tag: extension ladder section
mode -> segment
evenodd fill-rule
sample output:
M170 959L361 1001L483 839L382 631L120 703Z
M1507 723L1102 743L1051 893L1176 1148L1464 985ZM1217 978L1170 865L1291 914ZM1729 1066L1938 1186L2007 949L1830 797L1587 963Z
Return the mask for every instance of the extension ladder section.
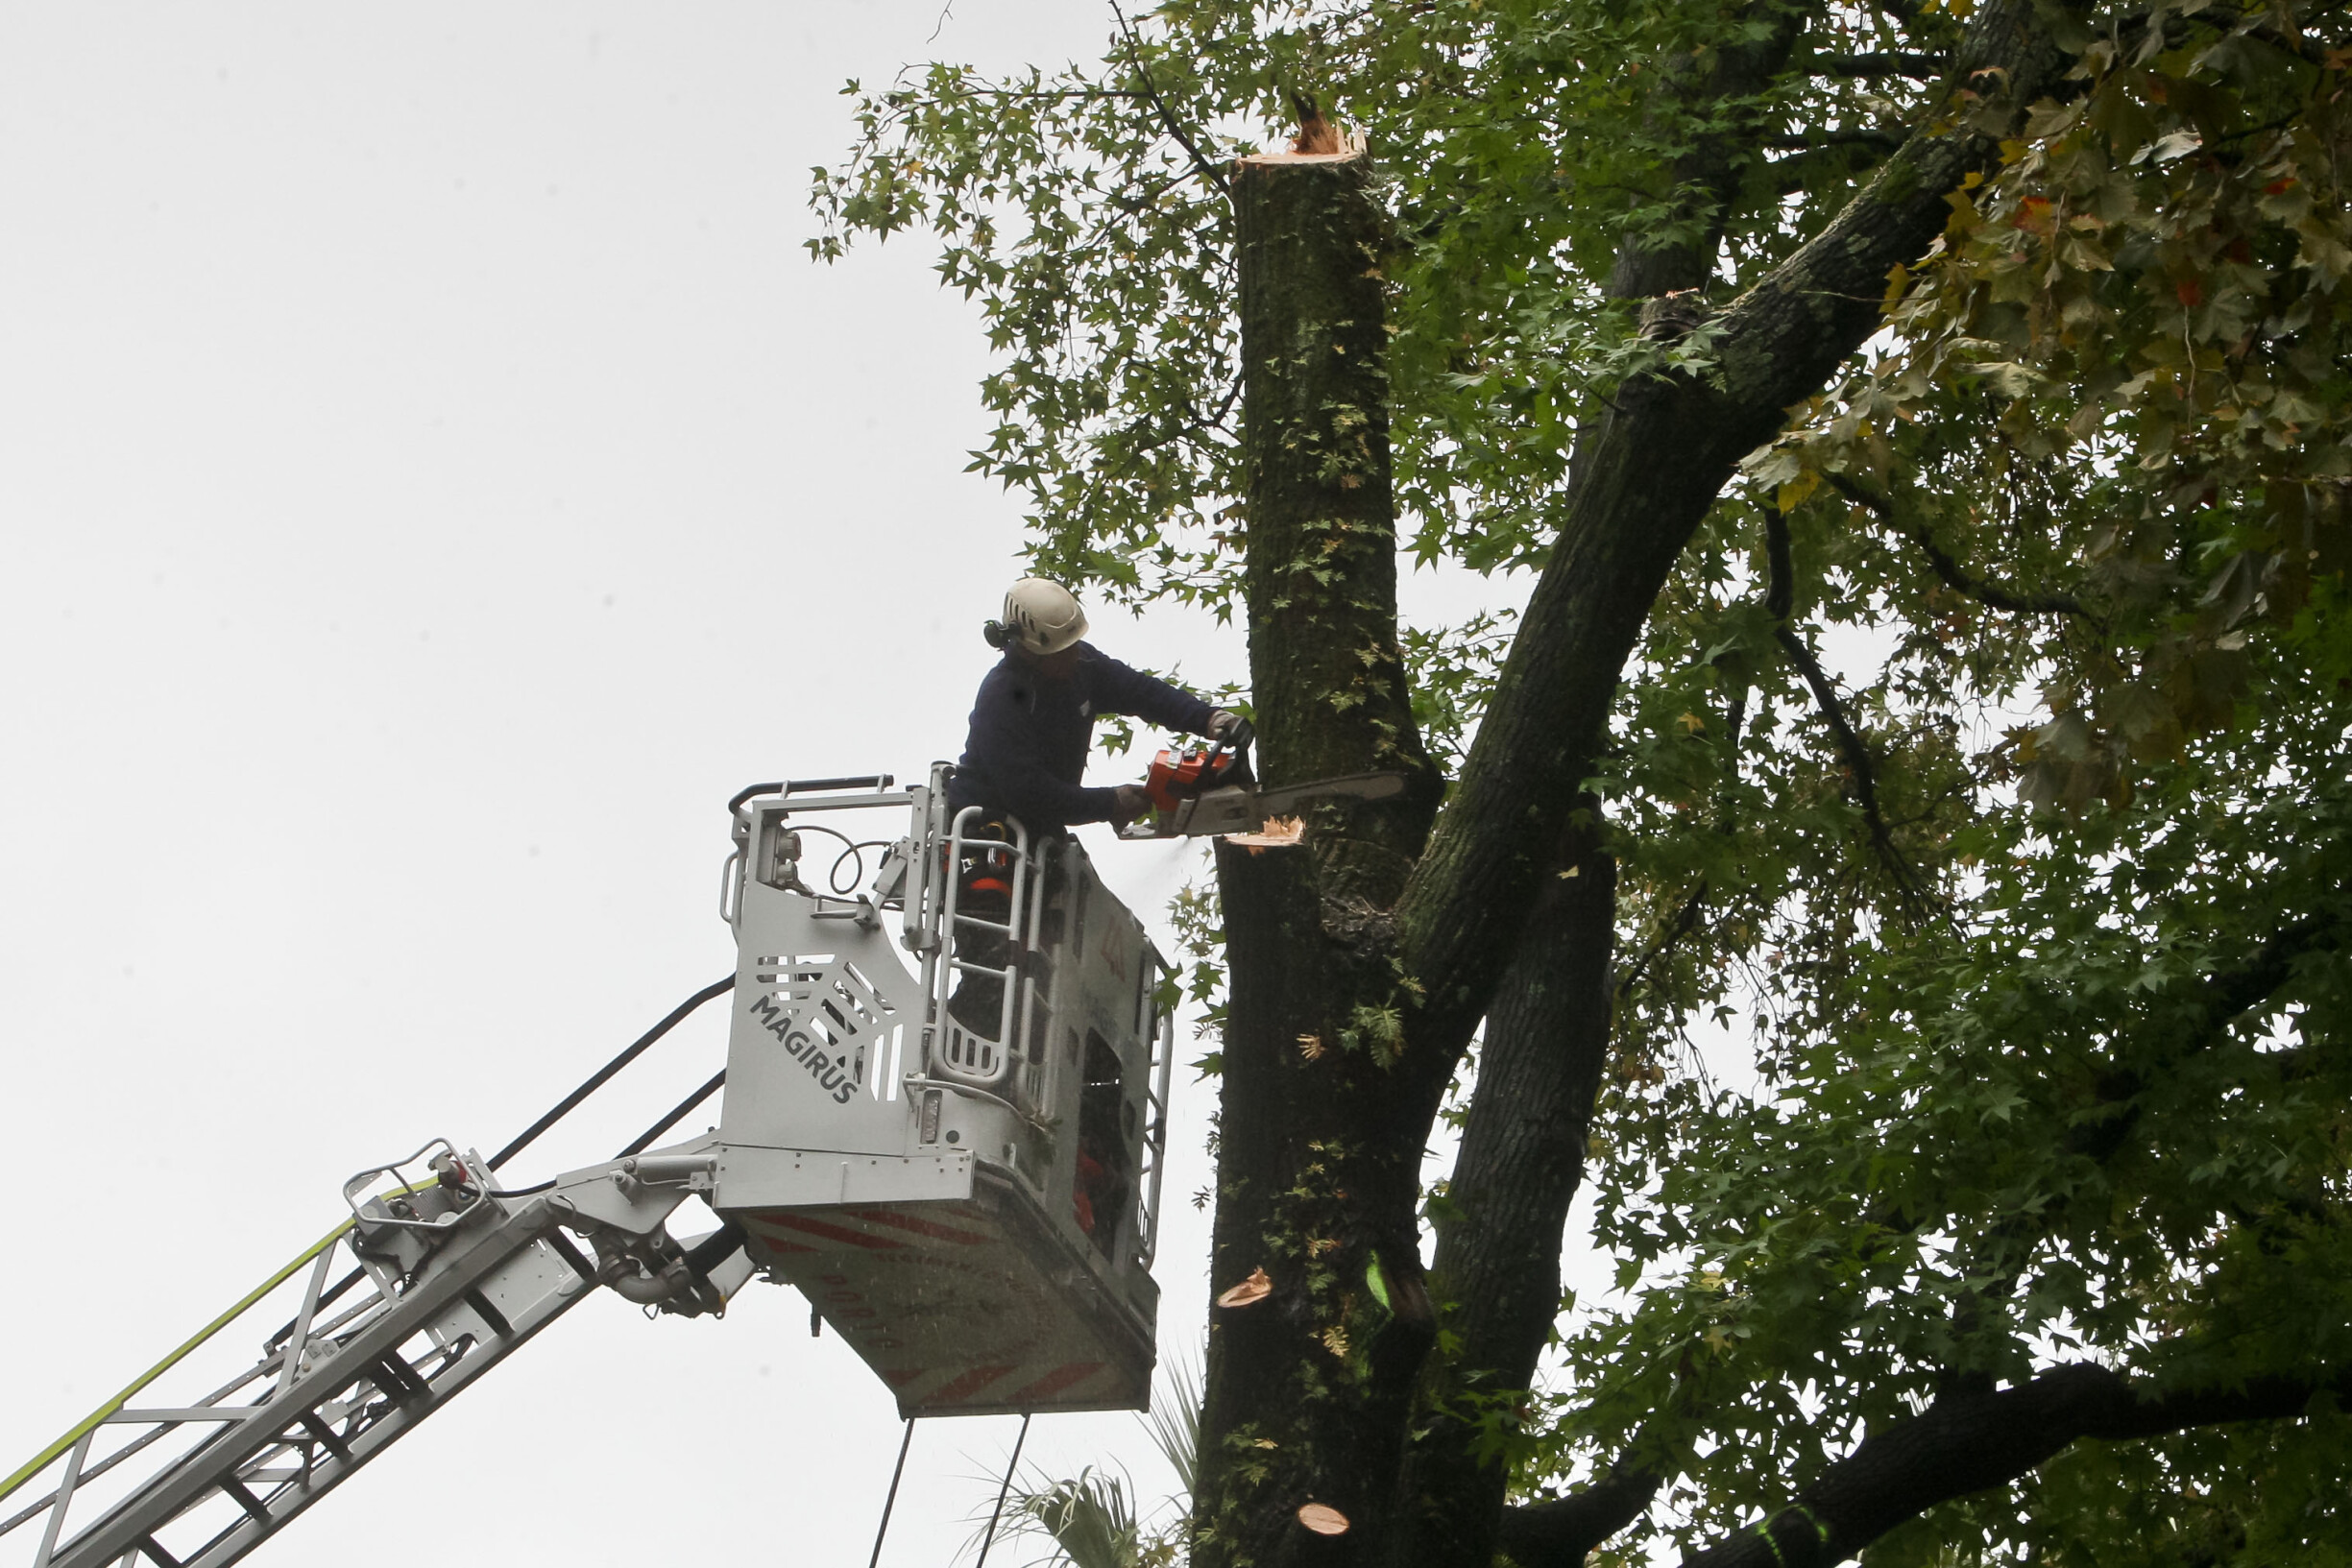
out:
M948 767L936 764L926 786L895 791L888 777L759 785L737 796L721 910L739 941L737 974L689 1000L490 1161L440 1141L345 1184L351 1218L0 1484L0 1536L30 1544L32 1568L226 1568L599 1287L661 1314L717 1314L755 1271L796 1288L893 1391L903 1415L1146 1407L1152 1369L1156 1288L1152 1281L1173 1047L1170 970L1074 841L1033 842L1015 823L1000 833L944 807ZM521 1190L500 1190L496 1171L703 1002L734 991L727 1067L615 1158ZM649 1147L724 1085L720 1126L681 1144ZM861 839L831 825L875 809L911 812L904 836ZM843 846L819 893L800 878L805 832ZM690 1197L716 1213L717 1231L681 1242L667 1226ZM330 1285L334 1258L347 1251L358 1266ZM881 851L878 875L863 888L866 851Z
M137 1562L207 1568L235 1561L577 1302L595 1282L594 1269L557 1228L546 1199L512 1202L482 1195L461 1224L443 1227L429 1257L405 1277L370 1247L368 1219L354 1215L9 1479L0 1495L18 1493L35 1478L53 1477L45 1492L0 1522L0 1534L38 1527L33 1568L90 1568ZM354 1248L363 1266L335 1289L327 1282L336 1256ZM230 1371L237 1342L262 1341L259 1358ZM474 1158L468 1168L486 1187L488 1170ZM281 1327L260 1333L282 1313Z

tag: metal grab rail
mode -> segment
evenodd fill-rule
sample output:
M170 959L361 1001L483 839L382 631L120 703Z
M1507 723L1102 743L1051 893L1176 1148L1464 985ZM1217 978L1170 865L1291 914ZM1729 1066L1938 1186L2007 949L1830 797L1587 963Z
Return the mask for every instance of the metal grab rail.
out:
M933 972L933 1026L925 1069L928 1073L983 1088L996 1088L1010 1074L1019 1042L1034 1004L1034 983L1024 977L1023 954L1035 947L1039 910L1031 908L1036 882L1027 830L1016 820L1006 817L1012 838L969 836L966 827L982 819L982 808L966 806L954 815L945 839L939 923L940 952ZM961 911L961 866L965 851L1003 852L1010 857L1011 886L1006 920L1000 922ZM954 1018L948 1009L958 974L998 977L1001 984L997 1036L991 1042ZM959 955L966 927L1000 932L1006 943L1006 962L1002 968L973 962ZM958 1060L948 1036L951 1029L994 1048L994 1062L976 1067Z
M128 1406L129 1401L198 1349L283 1283L305 1265L319 1259L354 1227L355 1219L346 1219L84 1419L0 1484L0 1500L4 1500ZM22 1521L11 1521L0 1529L2 1532ZM70 1492L71 1481L61 1489Z
M1155 997L1151 1002L1153 1017L1152 1075L1146 1094L1147 1122L1141 1146L1149 1165L1139 1185L1144 1191L1137 1241L1137 1261L1148 1269L1154 1262L1165 1170L1165 1155L1175 1049L1175 1010L1161 1010ZM1150 953L1149 965L1173 977L1174 972L1154 951Z

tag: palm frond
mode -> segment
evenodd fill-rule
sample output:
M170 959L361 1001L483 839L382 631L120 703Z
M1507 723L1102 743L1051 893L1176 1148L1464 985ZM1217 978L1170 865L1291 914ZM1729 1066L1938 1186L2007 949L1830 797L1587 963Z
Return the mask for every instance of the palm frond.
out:
M1053 1548L1021 1568L1166 1568L1176 1560L1196 1478L1202 1379L1198 1353L1167 1363L1166 1379L1148 1411L1138 1419L1177 1478L1180 1489L1161 1512L1161 1522L1147 1524L1135 1507L1132 1476L1088 1465L1073 1478L1052 1481L1041 1470L1014 1480L1006 1495L999 1536L1043 1535ZM972 1545L977 1548L983 1531L976 1531Z
M1189 1354L1166 1363L1166 1383L1141 1419L1150 1436L1178 1478L1181 1500L1187 1508L1196 1484L1199 1425L1202 1401L1202 1374L1199 1355Z
M1137 1568L1143 1555L1142 1534L1125 1478L1088 1465L1076 1477L1055 1482L1017 1482L1007 1495L1001 1535L1044 1535L1054 1547L1024 1568Z

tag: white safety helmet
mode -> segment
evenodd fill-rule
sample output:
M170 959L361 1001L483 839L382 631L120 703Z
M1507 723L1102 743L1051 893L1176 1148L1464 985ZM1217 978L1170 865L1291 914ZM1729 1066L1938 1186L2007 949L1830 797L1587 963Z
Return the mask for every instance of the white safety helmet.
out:
M1042 656L1055 654L1080 640L1088 631L1087 619L1076 597L1063 585L1041 577L1026 577L1014 583L1006 592L1000 622L1002 638L990 637L999 647L1014 641L1031 654Z

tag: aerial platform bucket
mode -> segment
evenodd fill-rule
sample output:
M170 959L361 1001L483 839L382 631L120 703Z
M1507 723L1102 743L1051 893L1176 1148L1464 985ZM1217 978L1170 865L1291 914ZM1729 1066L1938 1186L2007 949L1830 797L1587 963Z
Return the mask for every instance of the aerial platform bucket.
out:
M794 1285L895 1393L904 1415L1144 1408L1149 1403L1157 1295L1152 1277L1173 1038L1162 991L1169 968L1073 839L1031 842L1019 827L946 812L942 764L926 788L789 791L753 800L740 811L725 910L739 937L739 967L712 1205L745 1232L749 1256L769 1277ZM812 816L895 807L912 810L907 836L855 847L883 850L880 873L864 887L862 857L844 853L812 888L802 876L807 833L837 832Z

